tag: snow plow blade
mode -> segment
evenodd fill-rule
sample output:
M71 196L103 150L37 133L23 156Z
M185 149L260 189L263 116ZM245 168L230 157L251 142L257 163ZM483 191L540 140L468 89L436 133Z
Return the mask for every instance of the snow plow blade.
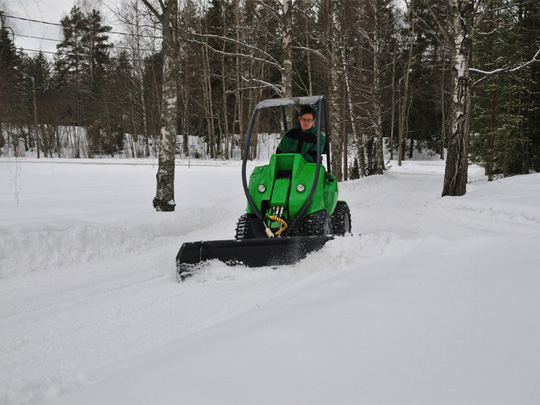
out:
M180 249L176 258L178 279L182 280L194 274L199 264L205 261L216 259L230 265L244 265L250 267L275 266L293 264L306 257L306 255L322 248L327 241L334 238L331 236L300 236L296 237L261 238L234 240L200 241L184 243Z

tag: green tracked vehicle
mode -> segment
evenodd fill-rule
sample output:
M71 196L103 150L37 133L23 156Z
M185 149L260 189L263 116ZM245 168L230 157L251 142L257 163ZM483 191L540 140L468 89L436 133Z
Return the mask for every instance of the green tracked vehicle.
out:
M234 240L201 241L184 243L180 249L176 258L178 279L182 280L194 273L201 262L216 259L229 264L241 264L251 267L276 266L296 263L310 253L319 249L335 236L342 236L351 232L351 216L347 203L338 199L338 183L335 176L331 174L330 147L331 139L328 122L327 102L324 95L294 98L271 99L260 102L254 110L248 129L244 151L242 167L242 182L247 201L246 213L238 219ZM269 164L255 167L252 172L248 184L246 170L250 141L255 121L260 110L271 108L280 108L284 134L287 130L286 106L311 106L316 112L317 145L316 162L309 164L301 154L291 151L272 155ZM321 149L321 125L324 121L326 144ZM322 162L322 155L326 156L326 169Z

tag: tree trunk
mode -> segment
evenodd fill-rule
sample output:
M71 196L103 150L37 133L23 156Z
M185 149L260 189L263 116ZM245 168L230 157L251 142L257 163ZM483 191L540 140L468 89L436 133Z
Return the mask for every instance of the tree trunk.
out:
M472 53L472 40L471 36L473 16L473 6L471 1L452 0L452 19L454 26L454 38L452 46L452 58L453 62L452 71L453 86L450 119L450 130L442 196L463 196L466 192L468 161L468 146L470 111L470 81L469 70Z
M215 157L214 153L215 149L215 134L214 117L212 93L211 80L211 68L209 58L208 47L202 47L203 57L203 93L207 124L207 134L208 138L207 149L211 159Z
M308 84L308 95L311 96L313 95L313 84L312 73L311 52L307 50L306 55L307 62ZM306 46L308 49L310 48L309 33L310 32L306 31Z
M440 146L441 148L440 155L440 159L444 161L445 155L446 131L446 122L445 99L445 88L446 58L445 45L443 44L442 64L441 79L441 142Z
M510 127L511 110L512 104L512 82L510 79L508 95L507 112L507 123L505 131L505 141L503 157L503 176L508 178L509 170L509 162L510 146L509 144L511 128Z
M383 139L382 116L381 87L380 83L381 79L380 56L381 39L379 35L378 17L379 17L377 1L372 0L372 11L374 16L374 20L373 57L373 79L372 98L373 102L374 126L376 138L376 171L379 175L383 174L384 168Z
M162 29L163 79L162 104L161 120L162 120L160 146L158 162L158 171L156 175L157 182L156 195L153 201L154 208L158 211L175 211L175 204L174 187L175 169L175 153L177 125L176 121L177 105L177 97L175 72L176 58L176 29L178 9L176 0L169 0L161 16Z
M340 16L341 4L340 0L331 0L331 19L332 23L331 32L331 45L330 68L331 113L332 143L333 141L332 153L333 157L332 162L332 170L338 181L343 180L342 167L342 153L340 127L341 107L340 86L339 84L342 77L341 73L340 64L341 28Z
M283 61L282 84L284 97L289 98L293 96L292 85L293 67L292 32L293 28L292 13L292 8L293 6L291 0L283 0L282 5L283 18L282 33L282 44L284 57Z
M244 124L243 105L243 90L241 90L243 86L242 69L242 64L241 57L237 56L235 59L236 69L236 84L237 88L235 92L235 97L236 111L238 123L238 131L240 135L240 141L241 157L243 155L245 140ZM234 0L235 20L236 25L235 32L236 40L235 51L237 55L240 53L238 44L242 38L242 30L240 24L241 20L240 0ZM234 138L234 130L233 132L233 140Z
M351 124L351 128L353 136L353 139L357 140L358 136L356 128L356 120L354 112L354 105L352 99L352 91L350 83L350 79L348 70L346 67L346 63L347 59L345 54L345 50L346 49L342 48L342 67L344 74L344 78L345 92L347 99L347 103L349 115L349 120ZM345 155L343 173L344 171L344 180L348 180L348 139L347 130L345 129L343 133L344 135L344 157Z
M390 160L394 160L394 152L393 148L394 140L395 115L396 106L395 101L395 78L396 56L396 51L397 45L394 49L393 57L392 70L392 102L391 115L390 138L389 146L390 148Z
M225 159L229 159L228 152L229 133L228 100L227 93L226 76L226 72L225 68L226 66L226 62L225 55L223 55L222 58L221 76L222 82L222 101L224 129L224 139L223 156ZM218 145L219 151L221 151L222 145L223 140ZM226 49L224 41L222 50L224 53ZM226 33L224 31L224 36Z
M398 142L398 166L402 166L402 161L405 155L405 142L408 130L408 113L409 107L408 103L409 91L409 80L412 67L412 61L415 30L415 22L413 14L414 6L414 0L411 0L410 6L411 12L411 19L409 33L409 39L410 43L408 53L408 58L405 75L403 76L404 84L404 94L402 100L400 100L400 110ZM398 83L399 87L402 84Z
M190 120L189 101L189 93L187 89L187 83L184 79L184 83L182 91L182 122L183 144L183 152L185 156L189 156L190 152L189 137Z
M346 109L347 100L345 96L346 92L346 84L344 79L342 82L342 94L345 94L342 98L343 105L341 109L342 116L340 120L340 130L342 142L342 161L343 166L342 170L343 174L342 181L347 181L348 177L348 139L347 122L346 115L347 107Z
M486 171L487 171L488 181L492 181L494 172L494 153L495 121L496 95L495 90L492 90L491 95L491 107L490 126L490 130L488 142L488 157Z

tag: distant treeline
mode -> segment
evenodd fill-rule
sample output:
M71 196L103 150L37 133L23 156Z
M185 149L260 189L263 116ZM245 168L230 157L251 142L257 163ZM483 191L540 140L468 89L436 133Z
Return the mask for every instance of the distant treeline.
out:
M393 0L340 0L338 20L331 11L335 0L299 0L283 3L273 0L213 0L204 6L189 0L179 3L174 45L177 104L177 132L184 140L176 152L188 154L188 134L204 137L207 157L228 159L240 148L253 107L262 99L287 96L291 88L293 96L332 94L331 102L339 111L337 133L333 134L333 154L341 158L339 178L357 177L381 172L380 148L393 158L405 159L421 148L443 156L447 145L452 88L451 40L453 32L448 0L408 0L402 9ZM15 48L12 16L0 11L0 149L37 148L43 156L64 156L69 149L70 157L116 155L143 157L155 154L160 140L163 61L159 25L144 6L135 0L126 2L118 16L126 35L112 35L99 10L74 7L61 22L63 35L52 58ZM489 11L477 26L473 44L471 78L470 160L485 166L489 176L508 175L540 171L540 65L537 61L540 48L540 3L536 0L470 0L477 13L488 7ZM75 145L76 137L66 136L65 128L84 128L86 145ZM256 130L265 133L275 128L271 118L259 120ZM283 45L289 37L293 53L290 61ZM349 149L353 144L356 151L351 163ZM126 154L126 143L133 145ZM290 85L282 78L291 77ZM376 141L384 138L384 146Z

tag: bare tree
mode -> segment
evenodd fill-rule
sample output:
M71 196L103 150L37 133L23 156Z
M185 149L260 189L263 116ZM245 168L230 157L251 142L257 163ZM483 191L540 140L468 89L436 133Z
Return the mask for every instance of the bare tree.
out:
M293 52L292 48L293 12L293 4L291 0L282 0L282 22L281 26L282 30L281 38L284 55L282 65L283 63L282 84L284 97L292 97L293 89L292 85L293 81Z
M384 166L383 143L383 132L382 123L383 119L382 102L381 98L382 94L381 80L382 74L381 57L382 42L381 31L382 21L380 21L380 0L373 0L371 4L374 21L374 27L373 36L371 43L373 50L373 85L372 89L373 109L373 124L375 131L376 138L377 162L377 174L383 174Z
M332 166L332 170L338 181L341 181L343 177L342 168L342 163L341 120L341 81L343 76L341 70L341 58L342 36L340 11L342 8L341 0L330 0L331 26L330 55L330 85L331 117L331 125L333 145L332 151L333 157Z
M137 0L127 0L120 5L114 12L130 35L123 39L130 50L130 55L134 73L133 76L134 101L140 106L140 111L131 111L131 117L133 130L132 139L140 144L144 142L144 149L139 151L133 150L139 156L148 156L150 152L148 147L151 134L149 130L146 94L144 83L144 70L145 72L144 59L152 45L147 42L154 39L154 30L150 30L144 25L145 16L143 12L149 13L146 8L142 7Z
M398 135L398 166L401 166L405 153L405 145L408 129L408 112L410 105L409 101L410 91L410 75L412 71L415 29L414 6L414 0L411 0L409 5L410 11L410 22L408 34L409 42L409 46L407 56L406 70L404 76L402 77L404 85L404 93L403 97L400 101L400 111ZM398 84L398 86L401 86L401 78Z
M162 101L161 117L162 121L159 156L158 161L158 171L156 175L157 183L156 195L153 200L153 206L158 211L175 211L174 185L175 171L175 152L177 127L176 123L177 103L177 94L175 69L177 46L177 28L178 7L177 0L159 1L160 9L154 7L149 0L142 0L146 7L159 21L162 27L162 46L163 68Z
M476 28L491 7L493 0L489 0L480 16L475 20L474 16L478 14L478 4L473 0L452 0L451 7L451 13L453 25L452 58L453 65L452 70L453 88L450 113L450 132L448 138L448 147L442 196L463 196L466 192L468 164L468 150L471 106L470 99L470 66L472 58L472 46Z

